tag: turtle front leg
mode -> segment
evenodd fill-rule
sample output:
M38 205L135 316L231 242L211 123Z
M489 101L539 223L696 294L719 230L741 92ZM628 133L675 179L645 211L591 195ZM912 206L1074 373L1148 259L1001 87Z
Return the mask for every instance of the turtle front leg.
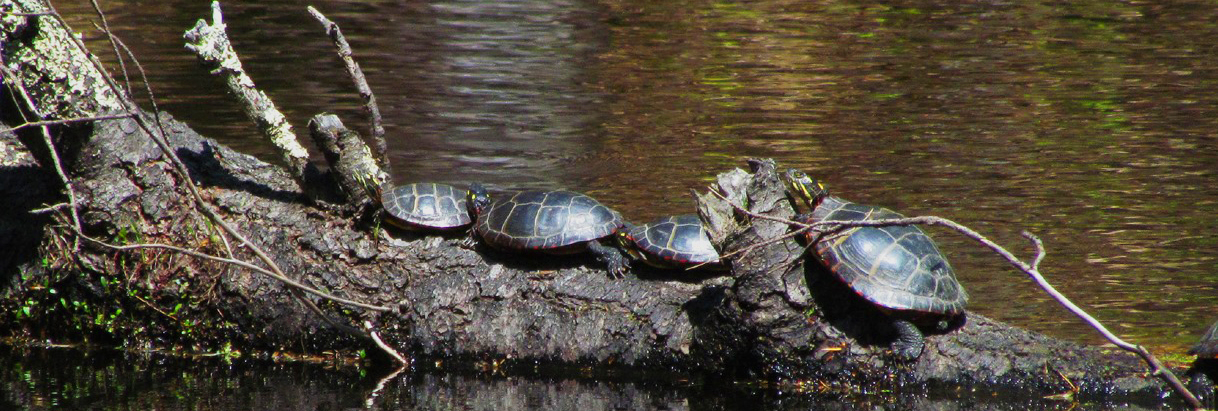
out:
M918 327L908 320L898 319L893 319L892 325L896 330L898 334L896 340L892 343L892 348L899 358L905 361L913 361L917 359L923 351L925 343L923 334Z
M630 262L622 253L618 248L604 245L597 241L589 241L587 249L596 256L597 260L607 265L610 277L616 279L623 278L630 267Z

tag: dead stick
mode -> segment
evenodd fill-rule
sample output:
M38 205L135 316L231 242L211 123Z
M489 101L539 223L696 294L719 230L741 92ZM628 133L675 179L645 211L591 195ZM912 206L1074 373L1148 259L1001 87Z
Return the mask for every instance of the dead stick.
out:
M200 195L184 164L164 139L164 129L160 125L159 116L157 116L157 125L161 133L156 133L142 116L135 116L136 123L152 140L169 159L175 170L179 175L183 184L193 196L198 207L207 217L247 247L280 278L288 278L267 254L224 220ZM99 61L88 50L81 40L73 36L69 36L75 46L85 54L89 56L91 62L111 90L121 96L119 88L112 78L106 76ZM51 14L60 25L69 32L74 32L68 24L56 10L47 2ZM140 112L131 100L120 98L119 102L130 113ZM219 13L218 2L213 2L213 10L217 18Z
M337 48L338 55L344 62L348 73L355 85L360 95L365 100L365 109L368 113L370 118L371 137L373 141L373 149L379 166L386 175L391 173L390 163L387 153L387 147L384 135L385 131L382 124L382 118L374 95L367 83L365 76L358 64L354 59L350 46L343 35L338 25L330 20L314 7L308 6L307 11L324 26L328 35L332 38Z
M212 19L211 24L201 18L184 36L187 41L186 48L194 53L202 61L213 67L212 74L222 75L231 93L240 101L244 112L270 141L287 165L291 175L308 195L312 191L306 181L307 172L310 168L308 152L299 142L292 126L284 115L267 95L256 88L253 80L245 71L227 36L219 2L214 0L211 5L212 11Z
M155 120L157 129L160 133L154 133L152 129L141 116L135 116L136 123L157 144L159 149L168 157L195 201L196 206L212 221L247 247L274 272L272 277L282 281L288 278L261 248L251 242L222 218L202 199L181 160L168 148L168 144L164 139L165 131L158 115ZM105 74L101 64L92 54L88 53L87 47L77 38L72 37L74 43L91 61L98 73ZM147 81L147 77L137 59L122 42L117 43L126 50L143 76L145 85L153 102L154 112L156 107L154 95ZM290 287L294 296L302 301L316 313L321 314L320 309L299 294L299 290ZM72 32L70 27L48 2L47 6L57 21L68 31ZM130 100L119 98L120 102L127 111L134 113L138 110ZM101 75L105 82L118 95L122 95L117 86L109 76ZM213 10L218 17L219 12L218 3L213 2ZM322 315L323 319L333 324L328 317ZM227 238L221 236L224 240L228 249ZM254 270L264 274L269 272ZM108 36L114 36L109 31Z
M89 242L107 248L123 251L142 249L164 249L181 253L190 256L239 266L269 276L301 291L342 304L382 312L392 311L391 308L363 303L334 296L313 288L271 271L245 261L216 256L171 245L151 243L145 243L122 246L108 243L88 236L76 230L77 235Z
M409 361L403 356L391 347L384 343L370 321L365 321L364 326L376 344L376 345L389 354L404 366L409 365Z
M126 84L127 96L132 97L132 90L129 77L124 60L119 52L118 46L115 41L113 36L107 36L110 42L121 72L124 78L124 83ZM91 4L101 21L101 31L107 33L111 33L106 17L97 0L90 0Z
M115 44L123 50L131 60L139 73L154 114L155 112L156 127L162 138L166 135L164 127L159 114L159 109L156 97L143 67L139 60L123 41L106 28L104 32L113 44ZM235 258L228 236L224 231L213 226L208 226L209 230L213 232L220 239L226 254L230 258ZM181 180L189 182L188 189L197 200L193 204L196 210L199 209L202 199L195 189L192 181L185 175L180 175ZM175 154L170 157L175 162L180 163ZM99 7L96 12L103 14ZM94 60L96 64L100 67L100 62ZM123 69L126 77L126 69L124 64ZM178 171L185 171L184 166ZM158 140L153 136L154 141Z
M65 172L47 125L41 125L39 127L56 172L62 183L67 194L71 217L74 229L80 230L81 226L76 196L70 179ZM6 67L0 66L0 70L6 79L10 79L9 83L18 93L33 115L42 121L43 115L28 93L21 81L17 79L13 72ZM79 243L74 240L72 248L74 252L78 251Z
M0 129L0 132L15 132L27 127L35 127L55 125L61 125L85 122L92 122L104 120L131 118L134 115L125 113L124 114L97 116L71 118L67 119L26 122L11 128L4 129Z

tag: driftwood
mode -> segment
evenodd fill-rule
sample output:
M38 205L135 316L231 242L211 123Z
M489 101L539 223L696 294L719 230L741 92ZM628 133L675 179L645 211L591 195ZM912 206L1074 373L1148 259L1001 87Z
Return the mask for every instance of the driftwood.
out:
M768 381L819 393L921 386L997 390L1041 396L1071 392L1074 399L1158 402L1172 394L1165 384L1145 373L1136 356L1052 339L970 313L947 332L929 335L924 353L913 363L899 362L887 349L892 332L877 326L879 313L814 264L802 263L803 247L793 240L770 241L788 234L790 227L777 221L743 218L723 197L758 215L789 219L793 212L770 161L753 162L749 171L726 171L699 205L699 212L714 225L722 251L756 248L735 258L729 275L706 275L638 269L624 280L613 280L585 258L536 258L458 246L460 238L378 232L371 214L316 193L339 192L335 178L299 178L308 165L292 163L292 174L198 135L165 113L146 113L119 102L123 96L101 85L88 57L50 39L66 34L39 6L16 0L0 0L3 21L0 50L14 76L6 75L6 95L28 90L30 103L0 100L0 119L8 130L0 139L0 275L5 334L55 342L88 340L161 349L318 352L329 350L349 352L372 347L370 338L415 357L489 360L496 364L609 365ZM286 275L307 288L376 308L365 309L308 294L255 270L159 248L114 249L81 236L121 245L166 244L243 261L256 261L250 248L262 248ZM185 193L190 185L253 245L231 244ZM166 143L189 172L183 177L141 124L161 123ZM56 174L58 156L76 204L46 208L69 200ZM301 183L335 186L302 188Z

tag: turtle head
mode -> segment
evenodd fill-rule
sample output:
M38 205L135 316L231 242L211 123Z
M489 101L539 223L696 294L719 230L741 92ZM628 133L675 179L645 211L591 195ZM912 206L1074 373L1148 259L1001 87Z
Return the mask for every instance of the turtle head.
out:
M623 220L622 226L618 228L615 238L620 249L624 251L636 260L641 260L643 257L635 240L631 234L635 227L632 223Z
M471 183L468 188L467 197L467 202L471 216L476 216L483 212L490 203L491 201L490 196L484 186L479 183Z
M392 190L393 186L391 181L386 178L381 178L376 174L370 173L356 173L354 176L358 185L363 189L368 197L372 200L374 204L379 206L384 192Z
M786 171L779 176L786 187L787 193L798 201L807 206L810 210L814 210L821 200L829 194L827 189L817 180L809 176L803 172L793 168Z

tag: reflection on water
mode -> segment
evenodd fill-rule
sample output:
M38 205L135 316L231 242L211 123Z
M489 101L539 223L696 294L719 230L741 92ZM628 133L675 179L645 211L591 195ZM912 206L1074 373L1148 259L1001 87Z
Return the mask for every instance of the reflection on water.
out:
M388 371L303 364L281 364L244 360L225 362L216 357L187 359L95 352L86 355L74 350L58 349L15 352L0 348L0 410L259 410L274 411L319 410L607 410L798 410L819 409L1000 410L1072 410L1069 402L987 395L984 403L959 400L959 394L933 392L838 395L794 395L725 384L721 381L692 381L661 378L592 378L569 376L536 377L497 373L407 371L387 379ZM1125 405L1121 409L1144 409Z
M1067 295L1134 342L1181 352L1212 319L1218 306L1218 185L1218 55L1213 47L1218 9L1190 2L1116 3L1008 3L906 2L899 6L852 2L567 0L490 2L430 1L310 2L342 24L382 106L397 180L482 181L496 188L569 188L590 192L634 221L691 210L688 192L749 157L772 157L818 176L843 198L895 208L909 215L936 214L970 226L1025 255L1031 251L1018 233L1025 228L1041 236L1050 250L1042 271ZM231 34L251 73L300 127L315 112L337 112L353 127L365 126L359 103L328 42L298 1L224 4ZM181 48L180 33L207 12L202 2L113 1L110 22L141 57L164 107L210 136L266 158L273 158L220 87ZM975 311L1063 338L1092 343L1101 341L988 251L950 232L933 231L973 296ZM59 6L87 28L88 6L78 3ZM93 36L96 50L110 49Z

